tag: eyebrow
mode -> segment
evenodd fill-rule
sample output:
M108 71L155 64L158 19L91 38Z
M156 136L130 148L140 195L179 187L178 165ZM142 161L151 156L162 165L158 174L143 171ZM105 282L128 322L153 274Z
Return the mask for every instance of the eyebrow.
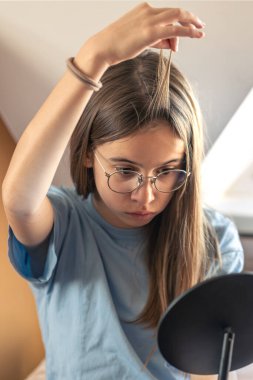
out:
M144 167L141 164L131 160L121 157L111 157L113 158L109 158L109 160L116 163L117 162L122 162L132 164L140 167ZM178 163L183 161L184 159L185 158L177 159L176 158L167 161L161 164L157 165L157 167L164 166L170 163Z

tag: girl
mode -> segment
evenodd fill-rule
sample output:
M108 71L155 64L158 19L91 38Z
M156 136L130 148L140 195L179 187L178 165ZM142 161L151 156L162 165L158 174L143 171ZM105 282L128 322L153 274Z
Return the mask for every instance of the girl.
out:
M189 377L165 362L156 346L156 329L162 314L173 299L187 289L208 276L242 270L242 250L235 227L231 222L212 210L202 208L200 183L200 170L203 143L200 111L189 84L180 72L169 60L148 48L178 50L178 36L202 38L204 25L196 16L182 9L156 8L144 3L139 5L84 43L75 58L67 61L68 69L25 131L18 144L3 185L3 200L10 227L9 250L10 259L18 272L30 282L35 295L46 353L47 375L48 380L61 379L89 380L134 379L181 379ZM50 187L55 171L70 139L71 171L74 187L70 189Z

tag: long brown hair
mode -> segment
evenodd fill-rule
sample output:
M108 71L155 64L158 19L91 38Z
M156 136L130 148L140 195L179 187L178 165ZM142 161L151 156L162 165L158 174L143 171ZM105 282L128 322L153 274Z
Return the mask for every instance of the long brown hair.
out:
M202 204L200 180L200 170L203 154L203 133L201 112L190 85L184 76L168 58L151 50L147 50L135 58L125 61L111 67L106 71L101 79L103 86L99 91L93 94L82 115L75 129L70 142L71 173L77 192L85 197L91 192L95 192L95 186L92 169L84 167L85 158L92 148L104 143L122 138L149 126L152 122L162 120L167 122L169 127L185 142L185 170L191 173L184 187L176 191L165 210L149 224L149 242L147 256L147 264L149 275L149 296L145 307L135 322L144 324L151 327L156 327L162 314L174 298L203 279L208 268L210 256L219 258L217 239L214 232L205 217Z

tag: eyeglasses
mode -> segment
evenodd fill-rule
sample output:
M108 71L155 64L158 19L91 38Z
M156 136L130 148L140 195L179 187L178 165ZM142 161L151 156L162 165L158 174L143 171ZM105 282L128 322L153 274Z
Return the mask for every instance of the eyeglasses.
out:
M187 173L185 170L177 169L167 169L163 170L156 176L147 176L145 177L141 174L133 170L125 168L121 168L117 169L112 173L108 174L94 151L95 157L103 170L107 179L107 183L109 188L113 191L117 193L130 193L137 189L143 185L145 179L150 179L151 182L159 192L165 193L169 193L174 191L178 189L184 185L187 179L191 173Z

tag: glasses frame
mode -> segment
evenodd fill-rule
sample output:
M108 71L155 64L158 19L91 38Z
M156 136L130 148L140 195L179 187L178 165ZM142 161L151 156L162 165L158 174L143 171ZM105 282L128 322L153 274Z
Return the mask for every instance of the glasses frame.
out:
M155 189L159 192L164 193L170 193L175 191L182 187L187 181L188 178L191 174L191 172L186 172L185 170L181 169L169 169L160 173L156 176L143 176L143 174L133 170L126 170L130 173L136 174L138 176L138 180L139 184L138 183L137 187L130 191L124 192L120 192L115 190L110 187L109 183L110 177L116 173L120 173L120 170L115 170L114 172L110 173L107 172L101 162L97 156L97 155L94 151L94 155L103 170L105 175L107 178L107 184L110 190L116 193L123 194L129 194L140 188L144 183L145 178L146 179L150 179L151 184L154 185ZM187 175L183 183L176 188L170 191L163 191L159 190L156 186L156 181L158 177L167 172L182 172Z

